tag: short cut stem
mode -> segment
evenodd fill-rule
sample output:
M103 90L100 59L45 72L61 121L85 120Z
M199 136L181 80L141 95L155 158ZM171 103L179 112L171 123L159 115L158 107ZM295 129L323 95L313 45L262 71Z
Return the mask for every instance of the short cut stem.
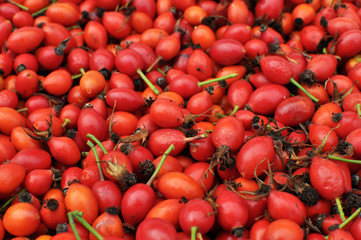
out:
M239 110L239 106L237 105L235 105L233 110L230 115L231 116L232 116Z
M164 153L156 169L146 184L146 185L150 186L156 177L165 161L168 155L169 155L172 150L175 150L175 147L172 143Z
M151 89L157 96L158 94L159 96L160 92L150 81L138 67L137 72L144 81Z
M361 160L358 160L348 159L336 156L328 154L327 157L329 159L340 161L345 162L356 164L361 164Z
M192 226L191 229L191 240L196 240L197 233L198 227L196 226Z
M99 240L103 240L104 239L89 223L82 217L83 213L78 211L75 211L71 212L72 216L81 224L92 234Z
M311 94L295 80L292 78L290 78L290 82L298 88L303 92L311 99L315 102L317 103L320 100L318 99Z
M104 181L104 177L100 163L100 160L97 152L93 143L89 140L88 139L87 144L91 149L95 157L97 166L98 167L99 175L101 181Z
M341 219L343 222L346 220L345 215L343 210L341 201L339 197L338 197L335 199L337 208Z
M16 197L17 197L22 193L26 191L25 187L24 189L23 189L16 194L8 200L8 201L4 203L0 209L0 213L8 206L13 202Z
M340 230L341 229L354 219L361 211L361 208L358 208L354 213L339 225Z
M357 109L357 113L359 117L360 119L361 117L361 104L359 103L355 105L356 111Z
M93 135L88 133L87 136L88 138L92 140L96 143L97 143L99 147L100 147L104 154L107 154L108 152L105 148L103 144Z
M74 222L73 216L71 212L69 212L68 211L67 216L68 214L69 224L71 227L76 239L78 240L82 240L81 239L75 225L75 220Z
M198 86L200 87L204 85L210 84L216 82L217 82L231 78L236 77L239 75L235 73L233 73L222 77L212 79L200 82L198 82Z
M25 11L28 11L29 9L29 8L12 0L7 0L7 2L11 3L17 6L21 9Z

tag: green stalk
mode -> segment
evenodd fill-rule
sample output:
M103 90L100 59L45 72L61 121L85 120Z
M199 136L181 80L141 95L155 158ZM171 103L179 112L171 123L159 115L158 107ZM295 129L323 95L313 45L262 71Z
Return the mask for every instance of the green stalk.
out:
M12 197L6 202L4 203L0 209L0 213L1 212L14 201L14 199L20 195L22 193L26 191L25 187L24 189L23 189L16 194Z
M339 229L342 229L344 227L356 217L357 217L360 212L361 212L361 208L358 208L353 214L339 225ZM329 237L330 236L326 236L325 239L328 239Z
M239 106L237 105L235 105L233 110L230 115L231 116L232 116L239 110Z
M162 69L158 68L157 71L161 73L162 75L166 77L167 75Z
M186 143L201 139L205 138L209 136L207 132L200 135L197 135L193 137L189 137L185 138L185 142L188 142Z
M146 71L147 73L151 71L158 62L159 64L159 62L162 58L163 57L158 57Z
M39 15L46 11L52 4L56 3L56 0L52 0L52 2L47 6L42 9L41 9L38 11L34 13L32 13L32 16L35 17L38 15Z
M18 109L17 112L24 112L28 110L29 109L25 107L25 108Z
M78 25L74 25L66 28L68 29L66 30L70 30L80 28L80 26Z
M329 159L336 160L340 161L345 162L356 164L361 164L361 160L358 160L348 159L336 156L328 154L327 157Z
M336 199L335 198L337 208L340 215L341 220L344 222L346 220L344 212L342 206L341 202L338 196Z
M72 76L72 80L76 79L82 76L84 74L82 73L75 75Z
M359 103L355 105L355 107L357 111L359 117L361 118L361 104Z
M71 212L71 213L76 220L81 224L92 234L99 240L103 240L104 238L91 226L88 222L87 223L83 217L82 218L83 213L76 210L76 211Z
M236 77L239 75L235 73L233 73L222 77L221 77L209 80L200 82L198 82L198 86L200 87L204 85L210 84L216 82L217 82L231 78Z
M77 230L75 224L72 213L70 212L67 213L69 221L69 225L70 225L72 229L76 239L78 240L82 240L81 239Z
M198 227L196 226L192 226L191 229L191 240L196 240L196 238Z
M318 99L311 94L304 88L295 80L292 78L290 78L290 82L293 84L302 91L310 98L315 102L317 103L320 100Z
M29 8L16 2L12 0L7 0L7 2L11 3L17 6L21 9L27 11L29 10Z
M339 225L340 230L341 229L354 219L361 211L361 208L358 208L354 213Z
M154 172L146 184L146 185L150 186L156 177L160 170L163 164L167 157L173 149L174 151L175 149L175 148L173 144L171 144L165 152L162 157L160 162L159 163L159 164Z
M223 118L228 116L220 113L216 113L216 117L219 118Z
M156 95L159 95L160 93L158 89L152 84L148 78L144 75L142 71L141 71L138 67L137 72L144 81L151 89Z
M65 126L71 122L72 121L68 118L66 118L62 124L61 127L63 128L67 127Z
M36 12L31 14L34 18L35 17L41 14L46 11L49 7L50 5L46 6L45 8L41 9L40 10Z
M91 149L92 150L96 160L97 168L98 166L99 176L101 181L104 181L104 177L100 163L99 157L95 148L94 144L89 140L88 139L87 144Z
M80 73L76 75L74 75L72 76L72 80L82 77L86 72L85 72L84 68L81 68L79 69Z
M92 140L96 143L97 143L99 147L100 147L104 154L107 154L108 152L105 148L103 144L93 135L88 133L87 136L88 138Z

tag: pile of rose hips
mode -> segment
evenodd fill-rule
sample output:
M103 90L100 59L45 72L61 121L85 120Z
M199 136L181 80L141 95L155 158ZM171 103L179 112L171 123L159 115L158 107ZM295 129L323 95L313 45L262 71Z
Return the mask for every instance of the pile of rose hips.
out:
M361 63L361 0L355 0L232 0L211 1L206 0L0 0L0 7L0 213L0 239L73 240L165 239L170 240L190 239L315 240L361 239Z

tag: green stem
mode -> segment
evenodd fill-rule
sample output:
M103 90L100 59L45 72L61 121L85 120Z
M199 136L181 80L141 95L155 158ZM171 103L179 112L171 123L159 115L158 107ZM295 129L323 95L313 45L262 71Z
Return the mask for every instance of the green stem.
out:
M99 176L101 181L104 181L104 177L100 163L99 157L94 145L89 139L87 142L87 144L91 149L92 150L96 160L97 168L98 166Z
M341 229L354 219L361 211L361 208L358 208L354 213L339 225L340 230Z
M190 142L201 139L205 138L209 136L208 133L202 133L204 134L193 136L195 137L189 137L185 138L185 142Z
M361 104L359 103L355 105L355 107L357 111L359 118L361 118Z
M162 69L158 68L157 71L161 73L162 75L166 77L167 75Z
M87 223L83 217L82 218L83 213L78 211L73 211L71 213L76 220L81 224L92 234L99 240L103 240L104 239L88 222Z
M163 57L158 57L146 71L147 73L151 71L154 67L155 65L159 63L159 62L162 58Z
M357 217L360 212L361 212L361 208L358 208L354 213L339 225L339 229L342 229L344 227L356 217ZM330 236L326 236L325 239L327 240L329 237Z
M219 118L223 118L228 116L221 113L216 113L216 117Z
M150 81L143 73L138 67L137 72L140 76L151 89L156 95L159 95L160 93L159 91Z
M32 16L35 17L38 15L39 15L46 11L52 4L56 3L56 0L52 0L50 4L47 6L34 13L32 13Z
M196 226L192 226L191 229L191 240L196 240L196 238L198 227Z
M21 9L27 11L29 10L29 8L16 2L12 0L7 0L7 2L11 3L17 6Z
M327 157L329 159L341 161L355 164L361 164L361 160L358 160L348 159L336 156L328 154Z
M304 88L295 80L292 78L291 77L290 82L293 84L302 91L310 98L315 102L317 103L320 100L318 99L311 94Z
M237 105L235 105L233 110L230 115L231 116L232 116L239 110L239 106Z
M50 5L46 6L45 8L41 9L40 10L36 12L31 14L34 18L35 17L41 14L47 10L50 6Z
M80 77L82 77L82 75L84 75L86 73L84 69L85 68L80 68L79 71L80 73L76 75L72 76L72 79L76 79Z
M68 118L66 118L62 124L61 127L63 128L67 127L65 126L71 122L72 121Z
M26 191L25 187L24 189L23 189L16 194L12 197L6 202L4 203L0 209L0 213L1 212L14 201L14 199L20 195L22 193Z
M72 80L76 79L82 76L84 74L82 73L75 75L72 76Z
M18 109L17 112L24 112L28 110L29 109L25 107L25 108Z
M344 212L342 206L341 202L338 196L336 199L335 198L337 208L340 215L341 220L344 222L346 220Z
M69 221L69 225L70 225L72 229L76 239L79 240L81 240L80 236L76 228L72 213L70 212L67 213Z
M174 151L175 149L175 147L172 143L165 152L162 157L159 163L159 164L154 172L146 184L146 185L150 186L156 177L160 170L163 164L167 157L173 149Z
M200 82L198 82L198 86L200 87L204 85L210 84L216 82L217 82L231 78L236 77L239 75L235 73L233 73L222 77L221 77L209 80Z
M68 29L66 30L70 30L80 28L80 26L78 25L74 25L66 28Z
M97 143L99 147L100 147L104 154L107 154L108 152L105 148L103 144L93 135L89 133L88 132L87 137L92 140L96 143Z

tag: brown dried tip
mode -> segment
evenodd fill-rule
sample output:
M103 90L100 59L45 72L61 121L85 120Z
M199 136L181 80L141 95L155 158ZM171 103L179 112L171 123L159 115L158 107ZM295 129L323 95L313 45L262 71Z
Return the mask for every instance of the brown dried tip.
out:
M243 236L244 232L244 227L242 226L238 226L240 227L236 227L231 230L231 234L233 235L237 238L241 238Z
M316 205L319 199L319 195L316 189L313 188L307 184L298 192L297 193L298 198L306 205L308 206L312 206Z
M155 170L155 166L152 161L148 160L144 160L146 161L141 162L140 161L138 165L140 170L138 171L142 174L147 177L151 177L152 173L153 174Z
M333 155L336 152L338 154L342 156L342 157L346 157L353 156L354 152L354 148L352 144L344 140L340 140L336 147L335 152L333 152Z
M361 196L354 191L351 191L346 195L343 206L344 206L344 210L346 214L350 215L351 214L353 209L356 209L361 207Z
M30 203L32 201L32 197L26 190L25 192L21 192L18 199L19 202L25 202Z
M133 144L129 143L124 143L126 144L122 144L120 147L120 151L125 154L128 155L130 152L135 150L135 148Z
M105 212L111 215L118 215L120 211L117 207L113 206L114 207L109 207L105 209Z
M317 82L317 80L314 73L310 70L307 69L303 71L300 75L300 81L302 84L306 84L311 85Z
M56 228L56 234L60 234L61 233L66 232L68 231L68 227L66 223L59 223Z
M294 189L290 189L291 193L294 192L297 196L304 204L308 206L312 206L316 205L320 197L316 189L313 188L310 183L310 177L309 173L303 173L305 174L295 176L290 179L293 183Z
M235 165L235 161L233 157L233 160L229 159L232 157L230 156L231 152L230 147L225 145L221 145L216 151L214 154L209 167L205 173L205 177L210 171L213 175L214 174L213 169L215 167L219 164L220 164L220 170L224 170L227 168L231 168Z
M59 202L56 199L52 198L48 200L47 200L46 204L46 208L47 208L52 211L53 211L57 210L59 206Z
M125 191L133 185L137 183L137 180L135 174L130 173L126 168L126 167L119 164L108 161L108 166L106 169L107 172L113 177L117 180L120 187L121 191Z
M137 141L140 140L141 140L142 145L144 143L148 135L148 130L144 128L138 128L135 132L135 133L127 137L120 139L119 138L119 143L132 143Z

